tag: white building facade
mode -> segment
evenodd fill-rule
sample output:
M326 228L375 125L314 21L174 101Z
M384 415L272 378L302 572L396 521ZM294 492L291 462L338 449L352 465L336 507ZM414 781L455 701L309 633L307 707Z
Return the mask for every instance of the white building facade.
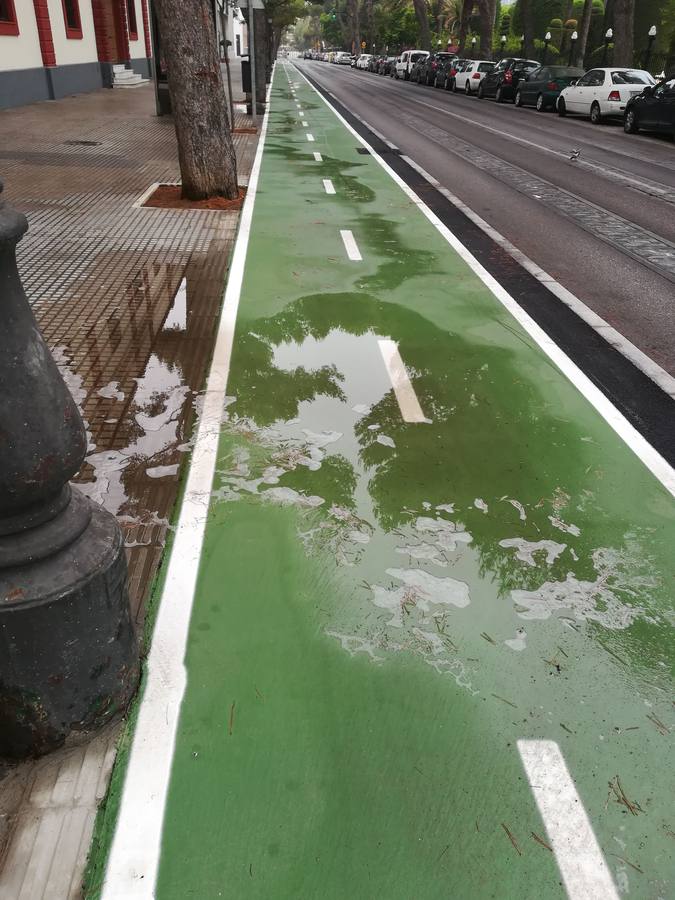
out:
M119 82L134 83L133 73L144 78L149 77L152 52L149 22L149 0L0 0L0 109L42 100L53 99L112 85L116 67ZM124 66L128 74L120 73L120 66Z

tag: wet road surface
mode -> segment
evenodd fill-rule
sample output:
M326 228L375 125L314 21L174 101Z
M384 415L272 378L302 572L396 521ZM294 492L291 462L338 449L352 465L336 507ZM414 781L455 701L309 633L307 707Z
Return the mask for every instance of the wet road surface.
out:
M327 64L300 61L297 65L356 114L362 117L521 250L670 373L675 375L675 152L672 141L660 136L627 136L616 122L596 127L587 120L514 107ZM573 147L582 150L577 163L569 160Z
M675 475L468 256L384 170L293 68L277 65L229 373L217 354L205 400L228 394L216 452L213 430L197 446L157 626L103 897L151 897L199 897L473 897L589 898L669 896L673 888L671 637ZM199 489L196 474L210 445L217 454L212 491ZM225 300L225 336L234 316ZM203 546L189 542L203 528ZM197 503L209 509L205 527Z

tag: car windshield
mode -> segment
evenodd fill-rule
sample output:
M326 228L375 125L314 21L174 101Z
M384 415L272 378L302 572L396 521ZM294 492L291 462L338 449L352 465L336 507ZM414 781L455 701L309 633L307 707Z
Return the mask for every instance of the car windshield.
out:
M625 71L617 71L612 73L611 77L614 84L635 84L650 85L655 83L655 79L647 72L639 70L627 70Z
M410 58L413 62L424 58L428 55L427 54L423 52L419 52L417 53L413 53Z
M494 63L484 62L486 63L480 63L477 70L479 72L484 73L492 71L495 68Z
M550 67L549 71L552 78L571 77L577 78L583 76L584 70L579 68L569 67Z

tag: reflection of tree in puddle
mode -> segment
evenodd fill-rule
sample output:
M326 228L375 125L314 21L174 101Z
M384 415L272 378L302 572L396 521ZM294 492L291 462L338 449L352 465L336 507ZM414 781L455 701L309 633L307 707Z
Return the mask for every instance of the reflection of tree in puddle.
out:
M655 516L640 512L641 485L622 485L622 496L604 475L605 430L591 414L577 423L572 412L580 405L562 394L548 401L539 383L546 381L547 363L540 363L544 373L523 368L517 352L517 336L489 343L445 330L413 311L360 292L302 297L276 316L253 322L254 333L238 345L232 384L237 393L236 414L262 426L297 417L300 404L324 394L345 403L354 400L343 395L344 375L330 365L309 372L300 365L291 372L274 364L275 348L293 342L301 359L303 341L324 341L337 329L352 335L372 335L372 353L378 354L375 332L396 337L422 407L432 424L405 424L392 389L387 391L353 426L358 445L357 458L329 455L317 471L297 466L279 476L279 484L329 500L320 510L305 514L318 521L332 505L355 510L358 485L365 482L382 533L397 536L412 565L436 570L460 564L482 582L494 581L498 596L514 591L514 608L526 621L562 617L570 623L588 622L610 643L623 645L622 653L663 653L659 620L644 621L642 611L658 609L663 578L672 563L663 543L653 542L646 553ZM430 535L427 521L447 521L449 536ZM398 594L417 590L409 585L404 589L394 580L387 589L398 603ZM430 647L429 617L415 622ZM377 441L382 432L393 438L395 450ZM633 634L629 641L618 637L619 631ZM458 532L470 536L458 544ZM625 509L636 511L627 521Z

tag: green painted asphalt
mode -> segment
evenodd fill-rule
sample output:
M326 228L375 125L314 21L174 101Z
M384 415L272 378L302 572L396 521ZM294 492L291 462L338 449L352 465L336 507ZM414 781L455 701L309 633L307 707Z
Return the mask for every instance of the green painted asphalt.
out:
M373 158L357 153L358 141L289 65L309 128L303 128L283 64L277 67L235 338L227 407L186 657L188 676L167 803L157 891L158 898L560 898L566 892L515 743L520 739L547 739L559 744L618 890L640 898L673 897L672 654L668 623L674 579L675 509L670 495L518 324ZM395 340L428 423L404 423L377 340ZM339 233L350 229L364 259L349 261ZM326 194L321 180L331 178L336 194Z

